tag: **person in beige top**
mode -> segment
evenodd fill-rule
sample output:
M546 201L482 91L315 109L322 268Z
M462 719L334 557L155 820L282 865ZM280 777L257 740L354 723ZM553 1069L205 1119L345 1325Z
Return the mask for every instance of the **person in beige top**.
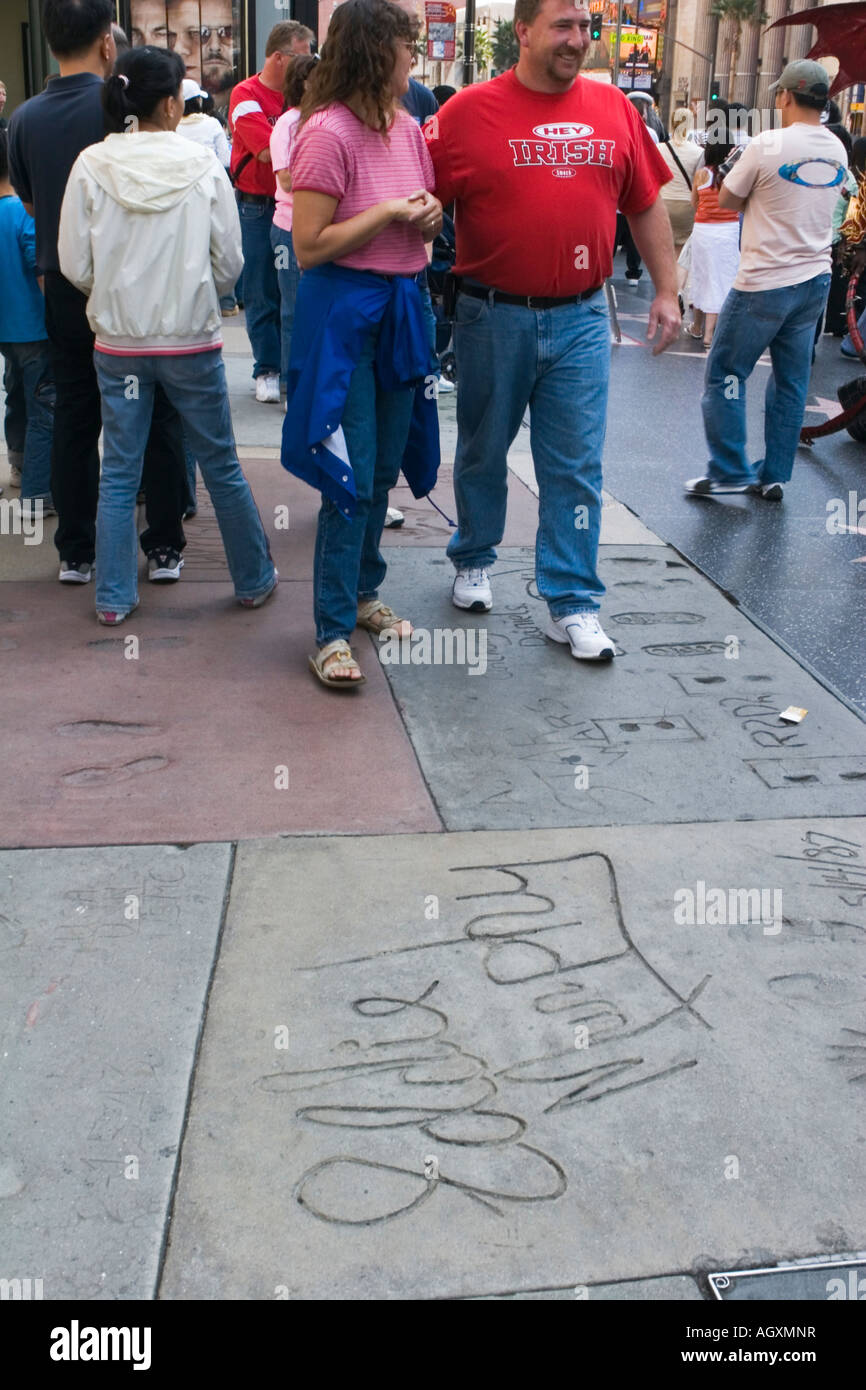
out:
M702 159L703 151L698 145L688 139L688 133L694 122L687 108L678 108L672 115L670 125L670 140L659 142L659 152L672 172L672 181L662 186L661 196L669 216L673 235L675 250L679 252L691 233L694 219L691 191L695 173Z

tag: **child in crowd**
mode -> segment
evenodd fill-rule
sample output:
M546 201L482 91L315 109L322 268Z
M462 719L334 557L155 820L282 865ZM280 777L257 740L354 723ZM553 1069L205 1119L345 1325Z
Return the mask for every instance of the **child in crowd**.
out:
M20 389L26 416L23 450L11 481L21 487L21 502L33 508L40 503L43 515L56 514L51 501L50 474L53 427L54 386L49 342L46 333L44 303L36 271L34 223L9 182L8 137L6 129L0 129L0 352L6 360L6 379L14 389Z

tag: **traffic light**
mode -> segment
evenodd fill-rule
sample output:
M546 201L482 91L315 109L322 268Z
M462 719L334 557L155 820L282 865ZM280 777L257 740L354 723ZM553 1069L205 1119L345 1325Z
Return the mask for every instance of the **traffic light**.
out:
M591 13L591 24L590 28L591 38L594 41L599 41L602 36L602 31L603 15L601 11Z
M719 89L720 85L719 81L711 81L710 94L710 103L716 103L719 99L720 93Z

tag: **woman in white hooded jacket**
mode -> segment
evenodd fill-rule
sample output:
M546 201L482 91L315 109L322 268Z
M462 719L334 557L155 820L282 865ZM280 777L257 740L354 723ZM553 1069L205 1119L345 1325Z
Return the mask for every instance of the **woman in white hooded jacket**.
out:
M176 53L144 46L123 53L103 90L107 121L117 132L82 152L71 169L61 211L58 247L62 274L88 296L87 316L95 335L95 364L102 399L103 457L96 530L96 605L98 620L114 626L138 605L135 507L156 382L160 383L178 411L212 499L237 597L243 606L256 607L276 588L277 576L254 499L237 459L222 357L220 297L234 286L243 264L238 213L228 177L207 148L197 148L175 132L184 108L181 89L185 65Z

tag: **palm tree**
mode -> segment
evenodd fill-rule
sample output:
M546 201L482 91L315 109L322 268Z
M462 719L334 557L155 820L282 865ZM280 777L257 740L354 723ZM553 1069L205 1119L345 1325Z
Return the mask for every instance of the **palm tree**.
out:
M498 72L506 71L517 63L519 56L519 45L514 30L513 21L500 19L496 21L494 33L492 37L492 62L494 69Z
M488 32L485 27L479 25L475 30L474 41L474 54L476 69L479 74L489 70L493 61L493 43ZM458 59L462 58L464 52L462 35L458 35L456 41L456 55Z
M727 95L729 101L734 99L734 86L740 54L743 28L746 24L763 25L768 17L762 8L762 0L717 0L710 13L722 20L731 19L736 24L731 46Z

